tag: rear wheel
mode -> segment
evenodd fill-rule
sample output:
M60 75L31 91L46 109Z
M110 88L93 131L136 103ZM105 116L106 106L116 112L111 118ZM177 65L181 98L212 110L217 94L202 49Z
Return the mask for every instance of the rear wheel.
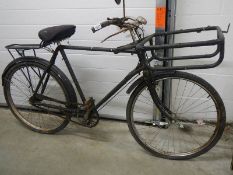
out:
M214 146L220 138L223 132L225 124L225 110L224 105L220 97L214 88L204 80L192 74L180 72L170 73L164 75L158 75L154 81L154 93L160 94L160 100L171 112L170 119L167 117L157 108L145 83L140 84L133 92L129 100L127 107L127 121L131 133L139 144L144 148L156 156L168 159L188 159L196 157L206 152ZM164 87L170 85L170 95L166 92L163 91ZM169 99L169 103L164 102L165 98Z
M41 78L48 65L47 61L40 59L35 59L31 58L18 63L11 67L6 74L4 78L4 92L6 101L10 108L13 113L19 121L32 130L37 132L44 133L54 133L59 131L65 127L69 122L71 114L64 112L64 110L69 110L70 108L69 104L77 102L75 99L76 95L72 94L73 90L65 75L57 68L53 66L50 72L45 76L43 84L47 78L47 85L44 90L40 87L38 91L39 96L35 98L32 97L39 81Z

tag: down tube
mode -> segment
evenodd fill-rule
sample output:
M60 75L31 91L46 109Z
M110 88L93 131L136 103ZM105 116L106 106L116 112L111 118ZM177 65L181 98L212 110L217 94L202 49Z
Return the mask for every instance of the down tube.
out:
M97 109L101 106L110 98L119 90L130 80L131 80L131 78L142 71L142 68L136 68L130 72L119 84L115 87L100 101L98 103L96 106Z

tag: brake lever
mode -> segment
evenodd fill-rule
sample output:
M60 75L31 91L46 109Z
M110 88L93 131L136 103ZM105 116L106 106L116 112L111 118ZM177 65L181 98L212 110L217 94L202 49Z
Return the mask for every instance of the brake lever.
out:
M103 40L100 42L102 43L109 39L110 38L119 34L123 32L125 32L129 29L126 28L121 29L120 31L113 34L107 37Z

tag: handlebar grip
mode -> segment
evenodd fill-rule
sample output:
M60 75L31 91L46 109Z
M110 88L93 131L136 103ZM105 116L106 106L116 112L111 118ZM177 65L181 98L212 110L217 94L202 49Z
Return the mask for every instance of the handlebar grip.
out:
M109 21L105 21L97 25L92 27L91 29L93 33L94 33L104 28L105 27L109 26L109 25L113 24L113 21L111 20L107 20Z

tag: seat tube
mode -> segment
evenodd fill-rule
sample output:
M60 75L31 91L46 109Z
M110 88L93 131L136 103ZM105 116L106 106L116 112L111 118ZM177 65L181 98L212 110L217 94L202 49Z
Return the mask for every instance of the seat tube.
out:
M70 74L72 78L72 79L74 82L77 90L83 103L85 103L86 99L79 83L72 68L68 59L63 48L62 49L61 47L60 52L64 60Z

